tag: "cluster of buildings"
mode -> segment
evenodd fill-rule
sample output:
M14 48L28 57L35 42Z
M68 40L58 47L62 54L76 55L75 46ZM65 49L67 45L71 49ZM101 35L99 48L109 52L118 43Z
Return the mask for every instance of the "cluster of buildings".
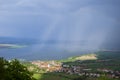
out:
M120 78L120 71L115 71L107 69L97 69L97 71L95 72L92 71L92 69L85 67L87 66L76 65L72 66L74 65L70 65L59 63L55 61L33 61L32 64L37 65L40 69L44 69L48 72L63 72L69 74L76 74L82 76L95 77L99 77L103 75L103 73L109 77L112 78Z
M83 76L94 77L99 77L103 75L103 74L111 78L120 78L120 71L115 71L108 69L102 68L104 69L97 69L95 73L95 70L93 73L92 69L86 68L88 67L76 66L62 65L62 67L60 71L58 72L62 72L70 74L75 74Z
M57 71L61 69L61 64L57 62L53 61L32 61L32 64L37 65L38 68L46 70L46 72L50 72Z
M97 70L106 74L106 76L110 77L111 78L120 78L120 71L115 71L108 69L102 68L104 69L97 69Z
M76 74L82 76L95 77L100 77L100 74L98 73L92 73L91 71L92 69L87 68L80 66L72 66L66 65L62 65L62 67L60 71L58 72L62 72L70 74Z

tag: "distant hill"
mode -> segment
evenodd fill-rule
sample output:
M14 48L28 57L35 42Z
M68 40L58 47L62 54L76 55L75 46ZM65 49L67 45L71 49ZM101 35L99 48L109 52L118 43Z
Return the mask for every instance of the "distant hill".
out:
M83 54L79 56L69 57L68 59L60 60L64 62L65 60L65 62L70 61L74 61L79 60L83 61L88 60L98 60L111 59L120 59L120 51L100 51L96 52L87 54Z

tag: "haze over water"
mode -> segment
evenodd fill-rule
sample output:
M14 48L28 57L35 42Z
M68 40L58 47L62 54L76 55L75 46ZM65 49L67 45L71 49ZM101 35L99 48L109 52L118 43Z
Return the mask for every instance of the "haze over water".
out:
M0 56L2 56L8 58L24 58L28 59L28 58L32 57L32 59L58 59L65 58L65 57L78 55L82 53L86 53L101 50L120 50L120 36L119 38L120 30L120 0L49 0L17 0L8 0L6 1L2 0L0 3L0 44L7 44L5 43L14 44L26 45L26 47L20 48L10 49L12 48L1 48L0 51ZM36 42L33 44L34 43L26 44L26 38L28 42L32 39L32 42ZM17 42L18 39L18 42L20 38L21 43ZM7 39L2 39L5 38Z

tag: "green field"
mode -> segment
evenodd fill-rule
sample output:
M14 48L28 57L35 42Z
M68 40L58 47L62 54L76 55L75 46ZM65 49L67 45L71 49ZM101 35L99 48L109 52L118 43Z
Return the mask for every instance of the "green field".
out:
M98 78L94 78L90 77L92 78L83 76L74 75L70 75L62 73L46 73L44 74L34 74L33 77L38 80L120 80L118 79L112 79L105 76L103 76Z
M44 73L39 74L41 73L37 73L32 76L38 80L72 80L79 77L78 75L72 75L61 73L46 73L42 74Z
M120 70L120 52L112 51L101 51L99 52L88 54L81 55L79 56L71 57L67 59L56 61L57 62L63 62L61 63L66 64L71 66L73 65L86 66L86 68L89 68L93 70L89 72L97 72L97 69L100 68L104 68L114 70ZM23 63L25 66L30 67L30 66L34 67L33 71L31 71L35 74L32 76L38 80L120 80L118 79L111 79L107 77L103 76L102 76L98 78L86 77L73 74L72 75L64 73L60 73L54 72L49 73L44 70L42 70L38 68L34 65L30 64L32 63L26 62L28 63Z

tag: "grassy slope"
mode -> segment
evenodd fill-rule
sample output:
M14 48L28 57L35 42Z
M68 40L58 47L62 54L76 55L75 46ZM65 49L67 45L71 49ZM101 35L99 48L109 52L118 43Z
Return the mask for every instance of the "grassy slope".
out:
M89 68L91 68L95 70L95 69L100 68L106 68L115 70L119 70L119 68L120 66L115 66L116 64L120 64L120 52L106 51L99 51L101 52L97 52L93 54L94 53L90 54L87 54L79 56L74 57L70 57L70 58L64 60L60 60L60 62L65 62L66 64L73 65L85 65ZM74 80L72 79L76 78L80 76L74 75L70 75L63 73L35 73L34 76L37 80ZM84 58L86 55L88 59L82 59L83 60L79 63L80 62L75 62L73 61L80 60L81 60L81 57ZM96 62L96 60L109 60L110 58L110 61L102 62ZM95 79L98 80L110 80L108 79ZM109 66L109 65L113 65L114 66ZM90 80L94 80L92 79L87 79Z
M75 75L71 75L63 73L46 73L42 74L38 73L40 74L35 74L32 76L38 80L73 80L74 78L78 78L80 76Z
M101 51L93 53L85 54L78 56L70 57L67 59L59 60L62 62L67 62L79 60L83 61L88 60L98 60L96 59L100 60L111 59L120 59L120 52L114 51Z

